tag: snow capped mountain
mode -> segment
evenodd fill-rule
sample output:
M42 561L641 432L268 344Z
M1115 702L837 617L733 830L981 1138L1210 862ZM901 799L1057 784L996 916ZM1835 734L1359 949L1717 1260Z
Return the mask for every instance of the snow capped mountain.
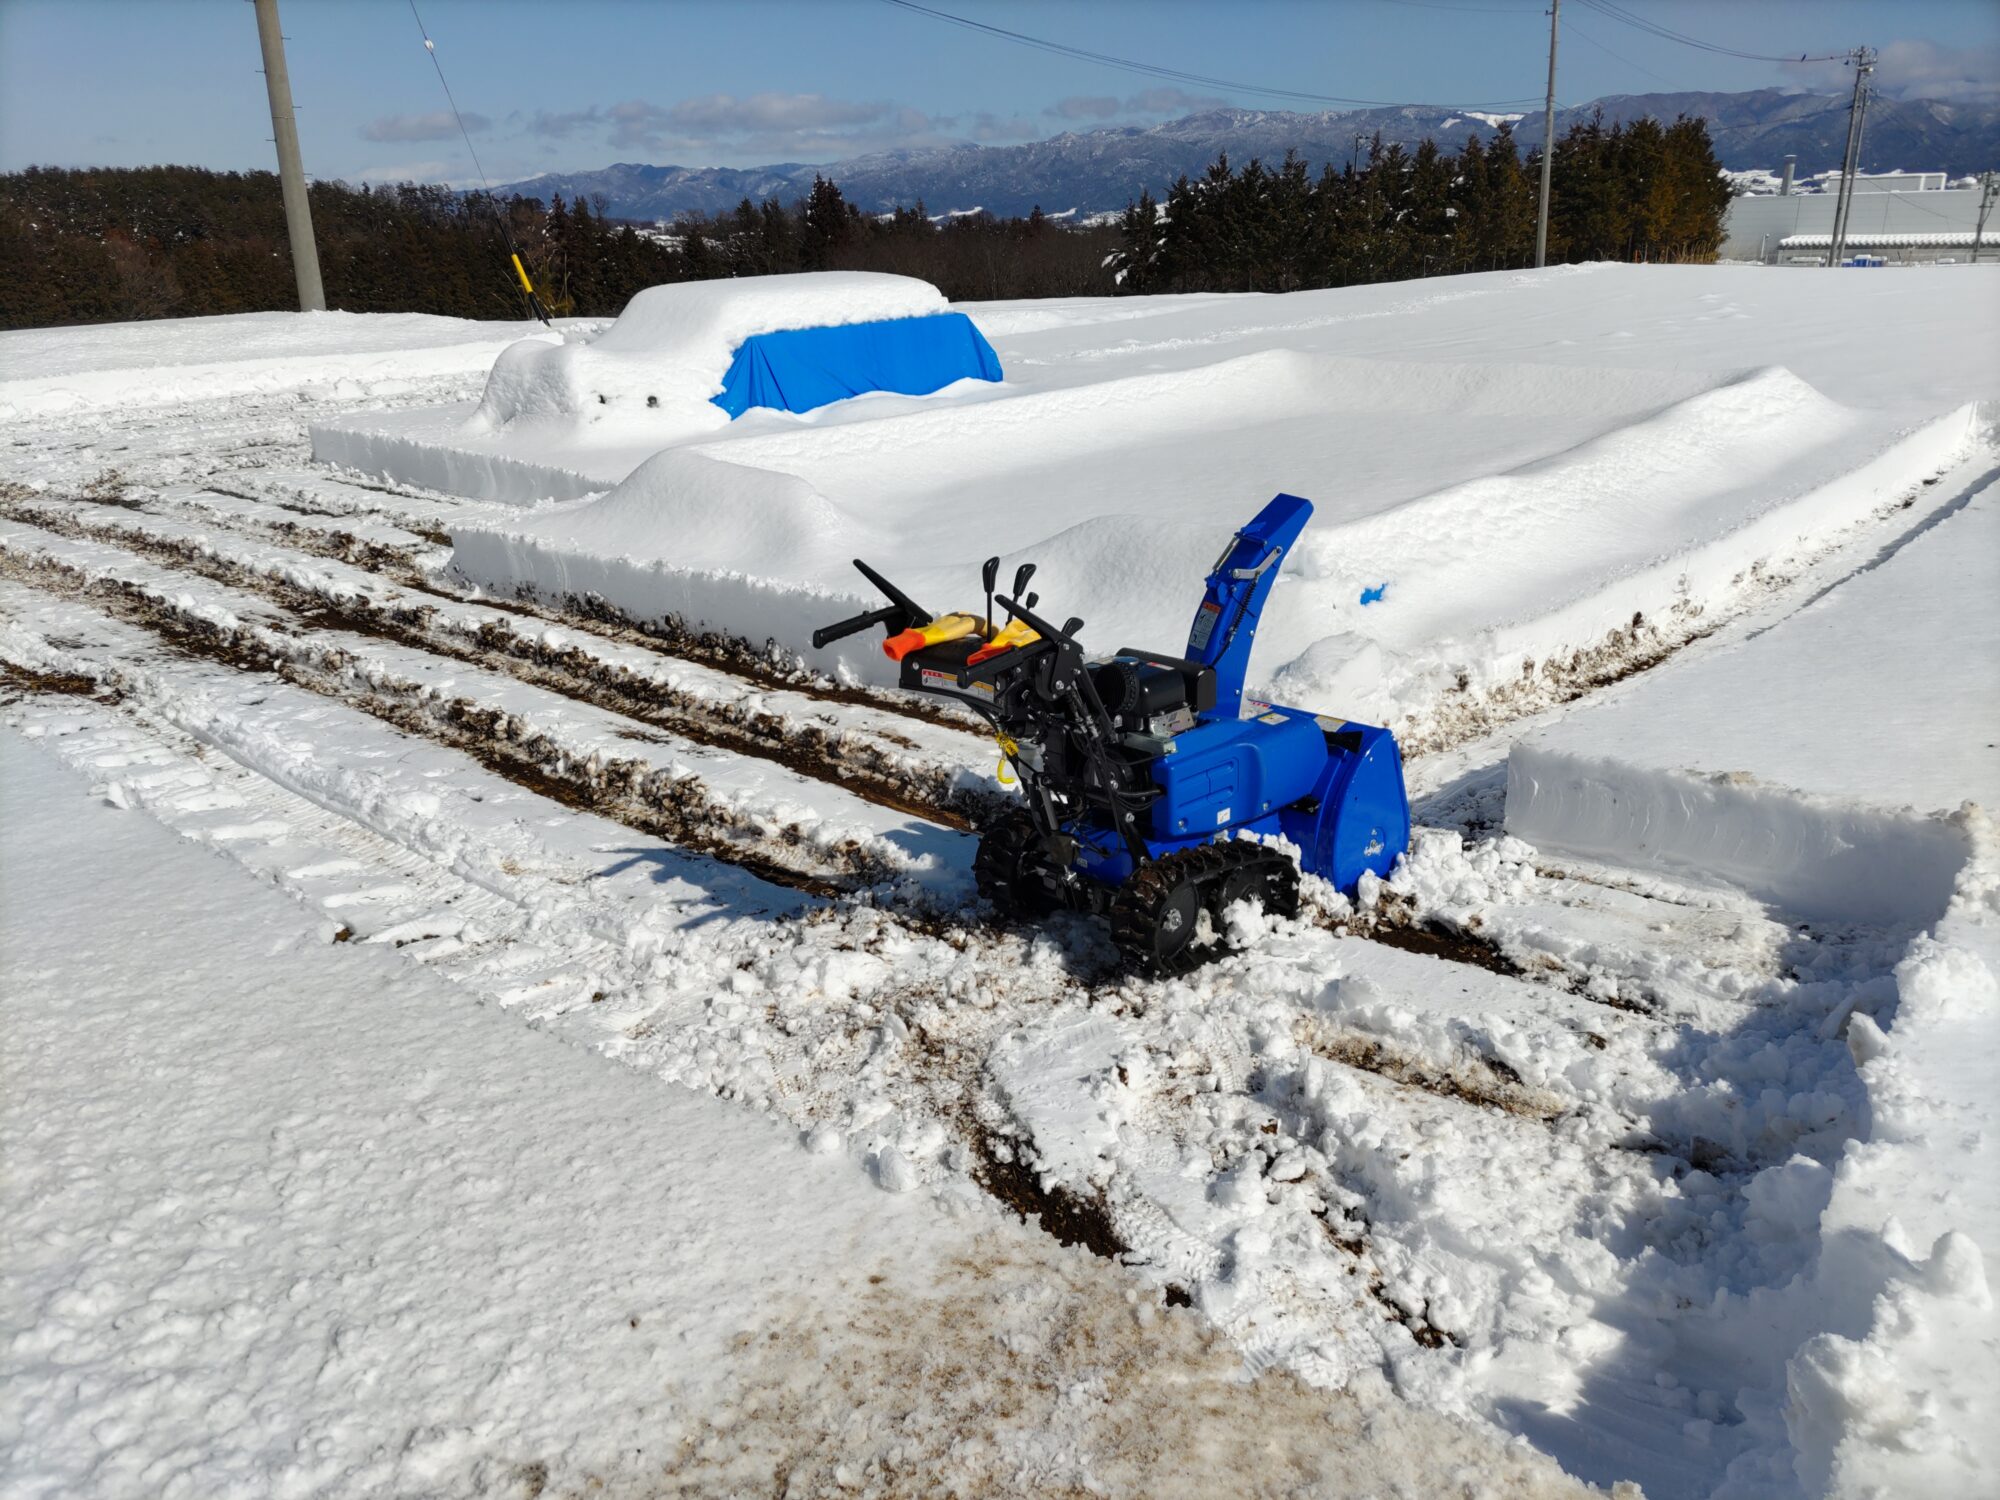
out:
M1409 148L1428 138L1456 148L1469 133L1489 137L1509 115L1428 105L1409 105L1348 111L1309 112L1215 109L1148 126L1111 126L1008 147L965 145L887 151L827 164L782 163L745 168L705 168L623 163L592 171L548 174L498 189L544 198L602 195L612 216L643 220L728 210L746 197L790 199L809 188L815 173L831 176L864 212L923 202L934 214L980 206L997 215L1025 214L1038 204L1049 213L1116 211L1147 188L1159 196L1180 173L1196 174L1225 151L1233 160L1276 160L1295 149L1314 166L1343 165L1376 135ZM1600 109L1608 123L1650 115L1667 121L1683 113L1708 119L1723 165L1735 169L1779 166L1785 154L1798 154L1801 175L1838 167L1846 131L1846 98L1768 89L1744 93L1690 92L1609 96L1557 112L1558 131L1587 120ZM2000 163L2000 108L1883 98L1872 105L1862 153L1864 170L1927 169L1962 175ZM1540 116L1533 111L1512 121L1525 146L1539 139Z

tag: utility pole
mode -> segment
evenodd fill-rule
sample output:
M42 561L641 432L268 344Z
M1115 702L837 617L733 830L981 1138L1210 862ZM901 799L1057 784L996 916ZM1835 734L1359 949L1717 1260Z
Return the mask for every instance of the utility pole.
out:
M1981 176L1982 196L1970 258L1970 264L1977 264L1982 247L1986 226L1996 198L2000 196L2000 174L1988 171Z
M1536 268L1545 267L1552 171L1557 47L1560 0L1551 0L1548 78L1545 108L1545 138L1541 164L1536 240Z
M290 87L276 0L254 0L274 133L289 240L301 311L322 311L326 305L310 215L310 208L296 129L295 112Z
M1849 64L1855 68L1855 84L1850 110L1850 122L1828 259L1828 267L1838 268L1844 248L1855 177L1858 170L1861 136L1867 96L1866 81L1876 62L1876 52L1866 46L1855 49L1849 56Z

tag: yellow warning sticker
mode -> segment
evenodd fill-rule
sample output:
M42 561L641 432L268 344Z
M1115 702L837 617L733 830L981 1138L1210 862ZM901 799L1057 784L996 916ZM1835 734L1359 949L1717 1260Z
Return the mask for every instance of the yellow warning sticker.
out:
M1275 712L1269 712L1258 716L1258 721L1270 724L1281 724L1287 721L1288 716Z

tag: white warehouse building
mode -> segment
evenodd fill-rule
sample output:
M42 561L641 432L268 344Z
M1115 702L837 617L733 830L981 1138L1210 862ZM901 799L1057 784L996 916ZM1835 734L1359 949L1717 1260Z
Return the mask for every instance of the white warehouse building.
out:
M1972 260L1983 194L1981 188L1944 188L1941 174L1908 174L1858 178L1849 213L1846 253L1879 257L1892 263ZM1781 264L1823 264L1831 243L1837 195L1836 191L1737 196L1730 202L1720 259ZM2000 261L2000 208L1994 209L1988 222L1980 258Z

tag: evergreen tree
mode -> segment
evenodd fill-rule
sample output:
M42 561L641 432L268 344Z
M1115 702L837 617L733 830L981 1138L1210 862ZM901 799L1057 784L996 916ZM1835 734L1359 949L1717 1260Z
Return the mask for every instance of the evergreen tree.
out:
M831 267L840 250L846 246L853 234L853 223L846 200L835 183L817 174L805 203L799 237L801 265L808 270L823 270Z

